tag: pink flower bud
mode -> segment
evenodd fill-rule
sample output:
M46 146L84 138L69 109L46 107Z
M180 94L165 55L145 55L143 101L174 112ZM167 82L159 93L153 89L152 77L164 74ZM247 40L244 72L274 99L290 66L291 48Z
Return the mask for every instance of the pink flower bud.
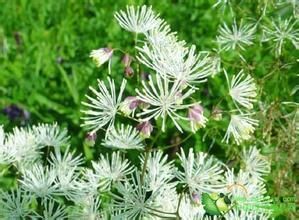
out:
M97 134L95 133L87 133L85 138L85 142L88 146L93 147L95 144L97 138Z
M188 113L188 117L191 123L191 128L193 132L196 132L199 128L204 127L205 127L206 121L207 123L207 119L203 114L203 107L201 105L197 104L189 108Z
M130 66L130 65L132 61L132 59L130 55L129 54L125 54L122 59L122 62L126 68L127 67Z
M135 110L141 102L137 97L133 96L130 96L126 97L124 101L120 104L120 111L124 113L126 115L130 115L133 111L133 114Z
M134 75L134 71L132 67L128 66L126 66L124 70L124 75L129 78L133 76Z
M146 122L142 122L137 125L136 128L140 133L142 137L147 138L149 138L151 134L152 130L153 132L153 127L150 122L151 121L144 121Z

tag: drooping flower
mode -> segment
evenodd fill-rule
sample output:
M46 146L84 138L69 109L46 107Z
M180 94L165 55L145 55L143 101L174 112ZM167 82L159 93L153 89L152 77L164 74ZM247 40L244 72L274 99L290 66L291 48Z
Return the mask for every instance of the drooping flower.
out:
M125 126L126 125L122 124L121 125L115 128L113 128L108 131L107 132L105 140L103 141L103 145L107 147L114 148L123 149L121 150L132 149L143 149L144 147L143 142L142 144L143 139L141 137L139 133L136 129L129 125Z
M259 125L258 124L258 120L253 119L248 117L250 115L246 114L241 114L243 115L231 115L231 119L225 135L223 139L223 141L225 140L227 144L231 136L233 136L235 140L238 145L244 140L246 140L250 139L255 129L255 126Z
M153 130L153 127L151 123L149 122L151 121L143 121L145 122L140 122L136 127L136 128L140 133L140 135L144 138L148 138L150 137Z
M91 54L90 52L90 56L93 60L97 66L98 67L99 67L104 63L111 59L111 58L113 54L113 50L110 48L99 48L101 49L93 50L92 50Z
M283 21L280 17L277 22L273 21L272 20L271 27L264 26L263 29L263 35L262 42L266 42L271 41L276 53L276 56L280 56L282 52L282 49L284 45L287 41L291 42L297 50L299 47L299 30L295 26L297 22L297 20L293 21L293 19L291 18L284 20Z
M86 116L81 118L85 121L82 126L87 126L92 133L98 130L108 124L108 130L114 123L115 117L121 102L123 92L125 88L127 80L123 79L118 95L116 95L115 85L114 80L108 78L109 86L107 87L103 81L99 80L98 81L99 92L91 87L90 86L90 90L96 95L96 99L86 95L91 103L83 102L83 106L84 105L91 108L90 110L86 110L82 111Z
M199 193L206 192L210 193L211 192L216 192L220 190L224 186L222 174L223 172L221 163L214 158L210 157L206 154L201 152L194 155L193 149L191 147L187 158L183 150L182 149L181 154L178 155L181 162L181 166L183 167L183 171L177 171L176 175L180 182L187 186L190 192L195 191Z
M126 12L122 11L116 12L114 16L118 22L120 26L128 31L138 33L145 33L150 30L160 26L161 25L163 21L158 17L160 16L155 14L150 6L142 5L144 6L137 6L137 9L133 6L127 6L127 8Z
M250 75L245 76L242 69L237 75L234 75L229 86L230 87L229 92L230 95L233 99L235 101L239 104L248 109L252 109L253 108L253 104L251 104L257 100L255 98L257 94L256 91L257 89L253 79ZM227 75L225 71L226 77Z
M271 169L270 165L271 165L267 157L263 156L260 152L256 147L249 147L251 148L247 150L244 148L243 150L242 157L241 157L243 165L242 170L243 168L244 172L248 172L252 178L259 179L263 181L265 179L261 178L265 175L269 174Z
M162 117L162 131L165 132L165 125L167 117L170 117L178 130L182 132L181 128L177 121L179 119L187 120L188 119L178 114L177 111L185 109L193 105L191 104L181 104L184 100L190 96L194 91L193 89L188 89L180 98L176 95L180 92L180 88L181 84L176 80L171 86L171 82L168 79L162 78L157 74L156 77L156 86L152 77L149 75L149 86L143 81L143 87L142 92L137 89L136 90L139 99L144 102L149 104L151 106L145 110L141 113L136 114L141 117L145 116L145 118L142 118L142 121L148 121L153 118L158 119L156 118Z
M189 108L188 113L188 117L190 121L191 125L191 128L194 133L200 128L203 127L205 127L206 121L207 123L207 119L203 114L203 107L199 104L197 104Z
M92 162L93 169L95 170L95 176L99 178L100 183L100 187L102 191L106 190L110 190L111 185L119 181L120 181L124 180L126 176L132 172L134 168L132 167L127 159L122 159L120 154L118 151L117 153L113 152L110 160L108 154L105 158L102 154L98 162Z
M252 40L256 37L254 36L256 29L256 25L254 24L243 24L242 20L238 26L235 19L233 24L232 27L233 28L229 28L225 22L220 28L219 31L219 36L217 36L217 41L220 46L224 50L228 51L229 50L235 50L236 48L240 48L241 50L245 50L245 46L248 46L253 44Z

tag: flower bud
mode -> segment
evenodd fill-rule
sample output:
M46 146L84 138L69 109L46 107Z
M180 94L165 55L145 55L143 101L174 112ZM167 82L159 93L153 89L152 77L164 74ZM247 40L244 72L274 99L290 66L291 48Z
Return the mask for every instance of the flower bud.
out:
M211 114L211 118L212 118L217 121L220 121L222 118L222 112L219 108L215 107L217 108L214 108Z
M144 121L146 122L142 122L137 125L136 128L140 133L143 138L149 138L151 135L152 130L153 132L153 127L150 122L151 121Z
M85 139L85 144L88 146L93 147L95 144L97 138L97 134L95 132L93 133L87 133Z
M134 71L132 67L128 66L126 66L124 70L124 75L129 78L130 78L134 75Z
M113 49L109 48L99 48L101 49L93 50L92 50L91 54L90 52L90 57L91 57L98 67L99 67L104 63L108 61L112 57L113 53Z
M127 67L130 66L130 65L132 61L132 59L130 55L129 54L125 54L122 59L122 62L126 68Z
M197 104L189 108L188 113L188 117L190 121L191 125L191 128L194 133L200 128L203 127L205 127L206 121L207 123L207 119L203 114L203 107L201 105Z
M135 110L141 102L137 97L133 96L129 96L127 97L126 97L124 101L120 104L120 108L119 108L121 112L122 112L126 115L130 115L133 111L133 115Z

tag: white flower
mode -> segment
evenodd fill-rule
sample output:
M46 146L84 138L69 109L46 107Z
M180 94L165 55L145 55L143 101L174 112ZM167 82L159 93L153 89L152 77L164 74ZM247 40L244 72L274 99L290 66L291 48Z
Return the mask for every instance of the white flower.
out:
M216 192L220 190L224 185L222 181L223 180L222 173L223 173L222 166L214 157L210 157L206 154L201 152L196 154L193 153L193 149L191 147L187 158L183 150L182 149L181 154L178 155L181 162L181 166L183 167L183 171L178 171L176 174L180 182L189 187L189 191L191 192L195 191L200 193L205 192Z
M239 25L238 26L235 19L234 22L232 26L232 28L229 28L225 22L220 28L219 31L219 36L217 36L217 41L220 46L224 50L228 51L229 50L235 50L236 48L240 48L241 50L245 50L244 46L248 46L253 44L254 35L256 30L256 25L252 24L243 24L242 19Z
M91 131L93 133L108 124L108 130L114 124L115 116L118 110L121 100L124 89L125 89L126 81L127 80L123 79L119 92L118 96L116 96L115 85L114 81L109 78L108 77L109 87L106 86L103 81L99 80L98 81L99 92L91 87L90 86L90 90L96 95L96 99L91 97L86 95L86 96L90 101L90 103L83 102L83 106L84 105L91 108L90 110L81 111L87 115L81 119L85 121L82 126L87 126Z
M297 20L293 21L292 18L287 19L282 21L280 17L277 22L273 21L272 20L271 26L270 28L265 26L263 28L263 36L262 40L263 42L272 41L273 43L273 48L274 46L276 52L276 56L277 56L281 55L283 46L286 42L287 40L291 42L297 50L298 48L299 50L299 30L295 26L297 22Z
M78 180L79 182L80 170L81 170L79 166L83 163L83 159L82 159L81 155L75 157L69 150L68 146L63 155L62 155L60 151L55 151L55 153L51 153L50 156L49 162L55 171L57 177L55 181L55 184L57 184L59 189L59 194L63 195L68 198L72 198L76 196L79 190L77 188Z
M150 47L146 44L141 48L137 48L139 52L138 60L142 63L155 71L163 76L168 78L173 81L178 81L184 85L187 85L193 88L192 84L196 84L201 83L207 81L207 76L214 75L217 71L215 63L215 58L211 57L208 52L201 52L198 54L195 53L196 48L193 44L190 49L183 47L182 43L174 41L170 41L166 46L156 45L151 45Z
M177 121L179 119L188 120L186 117L180 116L176 111L186 109L190 106L192 106L192 104L187 105L181 104L184 100L190 96L194 91L193 89L189 89L181 95L177 95L181 93L180 88L181 84L176 80L172 85L168 79L162 78L157 74L156 77L156 86L151 76L149 76L149 86L142 80L143 88L141 93L137 88L136 90L139 99L144 102L151 105L141 113L137 114L137 116L147 116L141 120L147 121L152 118L156 119L160 117L162 118L162 130L164 133L165 129L166 118L169 117L171 118L178 130L182 132L182 130Z
M99 68L103 63L104 63L111 59L111 58L113 54L113 50L109 48L99 48L101 49L93 50L91 51L90 56Z
M246 150L244 147L243 152L241 159L243 160L241 160L244 166L243 169L244 171L249 173L252 178L256 178L262 180L263 180L262 176L269 174L271 169L271 165L269 160L259 152L261 151L259 150L255 147L250 147L250 149Z
M151 6L148 6L144 5L141 7L137 6L137 9L133 6L127 6L127 8L126 12L122 11L116 12L114 16L118 22L120 26L128 31L138 33L145 33L150 30L154 28L159 27L163 21L159 18L159 15L155 15L155 14L152 10Z
M44 146L52 146L56 148L58 148L64 145L67 145L69 141L69 137L67 134L67 130L65 129L60 129L56 122L55 124L38 124L37 126L33 126L32 130L34 135L36 136L36 139L39 145Z
M7 134L5 145L4 145L7 152L6 152L13 161L18 168L23 168L37 161L40 157L40 151L39 153L40 146L38 143L36 136L32 131L31 129L19 128L14 128L12 133Z
M56 170L51 167L44 167L40 164L35 164L29 169L24 169L23 172L23 176L21 180L20 179L21 186L24 190L32 193L38 197L44 198L45 197L50 198L55 194L58 192L58 186L55 182L56 176Z
M55 200L49 200L45 199L44 201L43 199L44 209L42 215L37 217L48 220L54 220L58 219L61 220L68 219L65 207L59 204L58 206L54 201Z
M18 187L16 191L11 191L11 193L5 192L1 192L0 197L0 218L3 219L13 220L16 219L24 219L29 216L29 215L32 210L31 205L30 207L33 198L30 194L23 191L19 188Z
M244 80L245 75L242 69L238 74L233 76L233 77L230 84L228 81L229 85L229 93L230 95L233 99L235 101L244 107L248 109L252 109L254 107L253 106L252 102L256 102L256 98L255 100L256 94L257 96L256 89L257 89L253 79L250 75L247 75L245 79ZM224 69L226 77L228 75L227 74L225 70Z
M107 147L113 148L124 149L122 150L129 149L143 149L144 147L143 143L142 142L143 140L140 135L138 131L133 127L129 125L125 126L126 125L122 124L121 125L115 128L113 128L107 131L105 140L103 141L103 145Z
M198 220L202 220L205 213L205 211L202 204L194 204L190 198L190 195L186 194L184 194L179 209L179 216L180 216L182 220L192 220L190 219Z
M113 152L110 160L108 154L105 158L102 154L98 162L96 162L92 161L92 165L94 170L95 170L95 175L99 180L101 182L101 186L100 187L102 191L106 190L110 190L112 184L116 182L124 180L126 176L132 172L133 168L127 159L122 159L120 154L118 151L117 153Z
M233 136L235 140L238 145L244 140L246 140L250 139L255 129L255 125L256 127L258 124L258 120L253 119L248 117L250 115L246 114L243 114L239 115L231 115L231 119L225 135L222 141L226 141L227 144L231 136Z
M154 212L159 208L157 204L155 204L155 198L159 195L160 191L150 191L149 182L144 179L143 183L141 180L141 173L136 170L132 175L131 178L124 182L121 182L116 185L117 194L113 194L113 212L120 213L115 216L119 219L138 219L143 219L147 217L151 217L153 215L158 213Z
M155 191L162 188L171 188L175 186L175 182L174 184L170 183L174 178L174 167L173 163L169 162L168 164L167 160L167 156L163 156L163 152L161 151L157 151L159 152L154 152L150 154L147 160L146 167L146 174L145 178L147 178L149 183L149 189ZM143 155L140 159L142 168L144 165L144 157Z

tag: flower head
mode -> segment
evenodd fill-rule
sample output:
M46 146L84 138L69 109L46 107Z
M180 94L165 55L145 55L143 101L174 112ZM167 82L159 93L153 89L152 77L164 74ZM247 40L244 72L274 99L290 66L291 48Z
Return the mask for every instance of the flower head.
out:
M273 21L272 20L271 27L264 26L263 32L263 36L262 41L264 42L271 41L273 42L273 46L275 50L277 56L281 55L283 45L287 42L285 41L290 41L294 46L297 50L299 47L299 30L295 26L297 22L297 20L293 21L293 19L291 18L285 20L281 20L281 17L277 22Z
M253 132L254 132L255 128L258 124L258 121L254 119L248 117L248 114L243 114L241 115L232 115L231 118L230 122L225 135L223 139L227 143L231 136L233 136L237 144L239 145L241 141L250 139Z
M107 147L122 149L124 150L129 149L143 149L144 147L143 142L142 144L143 139L141 138L139 133L136 129L129 125L125 127L122 123L121 125L115 128L110 129L107 133L105 140L103 141L103 145Z
M101 184L101 190L109 190L112 184L122 180L129 174L133 171L133 167L132 167L127 159L122 159L120 154L118 151L117 153L113 152L110 160L107 154L106 158L102 155L100 156L100 160L97 162L92 162L93 169L95 170L95 175L99 180Z
M183 171L177 171L177 177L180 182L188 186L190 192L196 191L200 193L205 192L216 192L221 189L224 185L222 181L223 179L222 174L223 172L221 163L216 160L215 158L211 157L204 153L200 153L194 154L193 150L191 147L187 158L183 150L182 149L181 154L178 155L181 162L181 166L183 167Z
M3 219L24 219L29 216L32 210L30 206L31 203L33 199L32 195L30 193L22 191L19 187L16 191L6 192L1 192L0 195L0 218Z
M256 147L250 147L250 149L246 150L247 149L243 149L242 159L243 167L244 172L248 172L252 178L256 178L262 180L263 180L262 176L269 174L271 169L270 165L271 165L268 159L260 153L260 149L259 151Z
M63 145L67 145L69 140L69 136L67 136L67 130L65 129L60 129L56 122L53 124L38 124L37 126L33 126L32 131L33 129L33 132L36 137L38 144L42 146L47 146L60 147Z
M99 48L101 49L93 50L92 50L91 54L90 52L90 57L91 57L98 67L99 67L104 63L111 59L111 58L113 54L113 50L109 48Z
M127 6L127 8L126 12L122 11L116 12L114 16L118 22L120 26L128 31L138 33L145 33L150 30L154 28L159 27L163 21L159 18L159 15L155 15L155 14L152 10L151 6L148 6L144 5L141 7L139 6L138 5L136 9L134 6Z
M150 191L149 182L144 179L143 183L140 177L142 173L135 171L127 181L119 183L116 187L117 191L113 196L114 200L113 201L113 208L114 212L119 213L116 217L120 219L135 219L138 217L142 219L153 216L158 207L155 203L155 199L156 199L160 192L159 190L155 191Z
M51 167L44 167L40 164L35 164L29 169L27 169L23 170L23 178L20 180L21 186L24 190L32 193L38 197L43 198L45 197L50 198L55 194L58 192L58 184L55 183L56 176L56 170Z
M234 22L232 26L232 28L229 28L225 22L220 28L219 32L219 36L217 36L217 40L218 44L223 48L223 50L229 51L227 50L234 50L237 48L239 48L243 50L246 49L243 47L248 46L253 44L254 35L256 30L256 25L252 24L244 24L243 25L242 20L238 26L235 19Z
M229 93L230 95L233 99L235 101L244 107L248 109L252 109L253 107L252 101L253 102L257 101L256 100L255 98L257 94L256 91L256 86L254 82L253 83L253 78L249 75L248 74L244 80L245 75L244 74L242 69L238 74L233 76L230 86Z
M108 130L114 123L115 117L119 107L124 89L126 84L126 80L123 80L117 97L116 93L114 81L108 78L109 86L108 88L103 81L99 80L98 81L99 92L91 87L90 86L90 90L96 95L96 99L86 95L91 103L82 102L84 103L82 104L92 109L88 110L82 111L86 116L82 118L84 120L84 124L81 126L88 126L92 133L98 130L108 124Z
M177 121L179 119L187 120L187 118L181 116L176 112L180 110L186 109L193 104L182 104L183 100L189 97L195 90L190 89L186 91L183 95L179 96L177 95L180 91L181 84L176 80L172 85L168 79L162 78L158 75L156 75L156 86L153 79L150 75L149 78L149 87L143 80L143 88L142 92L137 89L136 90L139 99L144 102L149 104L151 106L145 110L141 113L137 114L137 116L147 116L141 120L147 121L153 118L158 119L156 118L162 117L162 131L165 131L166 118L169 117L171 118L178 130L183 131L182 130Z

